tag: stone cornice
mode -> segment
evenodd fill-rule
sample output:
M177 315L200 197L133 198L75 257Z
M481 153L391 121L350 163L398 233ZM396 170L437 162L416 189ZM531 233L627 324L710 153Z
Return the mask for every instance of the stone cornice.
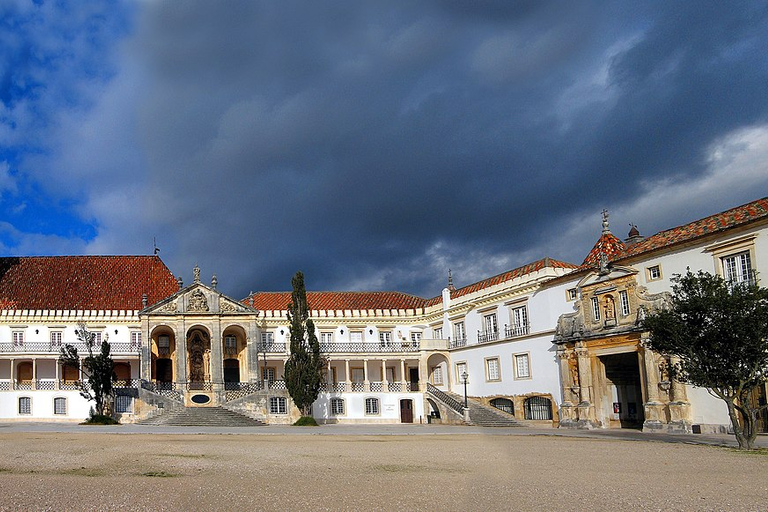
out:
M85 321L84 322L102 321L107 322L139 322L138 310L0 310L0 322L24 321L29 322L50 322L55 321L68 323Z

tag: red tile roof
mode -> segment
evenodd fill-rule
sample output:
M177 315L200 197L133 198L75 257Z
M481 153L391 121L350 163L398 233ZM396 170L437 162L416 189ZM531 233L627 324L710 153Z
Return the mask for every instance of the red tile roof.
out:
M610 262L618 261L698 239L713 234L768 218L768 197L766 197L731 209L681 226L662 231L628 247L610 233L602 235L579 268L582 270L599 266L599 252L605 252Z
M178 291L178 285L169 269L157 256L47 256L43 257L0 257L0 309L97 310L142 310L142 295L147 294L150 305Z
M317 292L307 291L308 304L312 310L373 310L410 309L423 308L426 301L420 297L398 292ZM257 292L252 295L254 301L253 306L260 310L286 310L291 298L291 292ZM241 301L245 304L249 304L249 297Z
M505 282L526 274L541 270L546 267L555 268L575 269L579 267L573 264L549 258L544 258L516 268L455 290L451 292L451 298L456 298ZM442 302L442 295L428 300L427 305L434 305Z

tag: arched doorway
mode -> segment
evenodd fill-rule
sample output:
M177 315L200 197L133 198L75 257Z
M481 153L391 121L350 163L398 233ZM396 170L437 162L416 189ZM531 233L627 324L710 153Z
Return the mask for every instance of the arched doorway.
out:
M236 383L240 382L240 365L238 359L229 358L224 360L224 379L225 383Z
M189 330L187 341L188 357L188 380L190 389L205 389L211 381L211 355L210 336L208 332L199 327Z

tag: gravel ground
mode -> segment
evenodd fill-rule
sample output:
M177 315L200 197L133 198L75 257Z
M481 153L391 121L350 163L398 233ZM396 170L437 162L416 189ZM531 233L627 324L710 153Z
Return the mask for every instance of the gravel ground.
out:
M485 510L768 510L768 452L743 454L728 448L625 440L534 436L470 435L409 436L219 435L40 433L0 433L0 510L459 510L463 512Z

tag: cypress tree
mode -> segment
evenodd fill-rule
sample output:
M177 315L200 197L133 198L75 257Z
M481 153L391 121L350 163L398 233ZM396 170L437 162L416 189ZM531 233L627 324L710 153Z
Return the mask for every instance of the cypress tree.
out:
M318 396L322 379L322 366L323 362L320 353L320 346L315 331L314 322L310 318L303 273L298 271L292 280L292 299L288 306L288 319L290 323L290 355L285 364L284 375L287 389L295 405L300 409L302 416L311 416L311 406Z

